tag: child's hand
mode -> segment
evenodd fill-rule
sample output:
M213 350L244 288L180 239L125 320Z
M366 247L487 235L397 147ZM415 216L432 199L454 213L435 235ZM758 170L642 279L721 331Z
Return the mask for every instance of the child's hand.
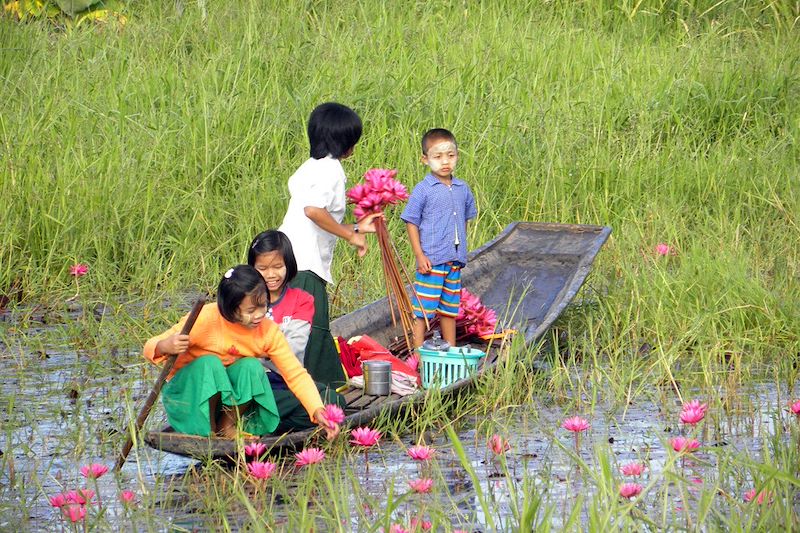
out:
M171 355L180 354L189 349L189 335L183 335L179 333L176 333L158 342L156 346L156 352L165 355Z
M314 414L314 418L317 422L319 426L325 429L326 435L327 440L332 440L338 435L340 431L340 427L338 424L327 419L324 408L318 408Z
M367 245L365 236L363 234L354 232L348 240L348 243L353 246L357 249L357 253L359 257L363 257L366 253L367 249Z
M381 212L368 215L363 218L357 223L360 233L373 233L377 231L374 224L375 219L380 218L384 218L384 214Z
M421 274L427 274L432 270L432 266L430 261L427 256L421 254L421 255L417 256L417 271Z

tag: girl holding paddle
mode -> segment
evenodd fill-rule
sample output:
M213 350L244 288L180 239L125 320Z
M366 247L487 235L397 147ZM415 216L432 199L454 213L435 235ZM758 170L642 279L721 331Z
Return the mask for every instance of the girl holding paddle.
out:
M180 331L187 317L172 328L148 341L144 348L144 356L157 365L173 354L179 354L162 390L163 403L170 424L176 431L187 434L233 438L240 427L249 434L262 435L273 432L279 425L280 415L272 388L260 361L267 357L280 371L288 388L303 406L311 422L323 427L329 440L339 433L339 426L326 418L322 400L314 382L292 352L285 338L273 321L266 319L269 297L264 279L255 269L247 265L240 265L227 271L219 284L216 303L204 305L189 335L182 335Z

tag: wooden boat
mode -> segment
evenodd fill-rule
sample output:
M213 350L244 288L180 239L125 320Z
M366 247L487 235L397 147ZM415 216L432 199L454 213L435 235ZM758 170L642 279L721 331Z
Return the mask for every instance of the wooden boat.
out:
M471 253L468 266L462 273L463 286L480 298L483 304L495 310L504 327L515 329L528 345L536 342L551 326L573 299L586 278L596 255L611 233L610 227L545 223L516 222L509 225L498 237ZM331 322L331 333L347 338L365 333L386 347L396 341L400 326L393 326L387 300L383 298ZM167 429L146 433L145 441L149 446L170 453L201 458L209 457L226 458L237 457L236 443L230 440L180 434ZM423 390L409 396L371 396L363 394L363 388L348 387L343 393L347 402L345 424L352 427L367 423L385 411L394 412L413 403L424 401L427 393ZM312 429L274 436L263 436L261 442L273 449L301 447L316 429ZM476 374L442 388L442 394L450 394L470 385L479 376L496 366L500 350L486 350L487 354Z

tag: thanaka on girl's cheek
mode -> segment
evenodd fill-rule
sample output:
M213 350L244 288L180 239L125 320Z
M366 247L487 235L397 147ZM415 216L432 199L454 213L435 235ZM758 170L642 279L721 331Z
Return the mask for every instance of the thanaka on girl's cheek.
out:
M253 265L255 269L259 272L266 282L270 294L270 298L273 302L279 298L286 279L287 271L284 257L277 249L266 253L259 254L256 258Z

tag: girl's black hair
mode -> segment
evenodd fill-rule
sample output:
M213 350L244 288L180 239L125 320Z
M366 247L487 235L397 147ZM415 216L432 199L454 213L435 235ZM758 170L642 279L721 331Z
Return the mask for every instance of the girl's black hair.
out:
M287 285L297 275L298 269L291 242L287 236L281 231L271 229L258 234L253 240L248 250L248 256L247 261L249 266L255 266L255 262L258 256L267 253L274 251L278 251L283 258L286 269L286 276L284 282Z
M315 159L320 159L329 155L335 159L339 159L355 146L362 134L362 122L358 115L350 108L341 104L333 102L328 102L317 106L312 112L309 118L307 130L310 143L310 156Z
M225 273L219 284L217 292L217 303L220 313L227 321L235 323L240 320L238 309L245 296L249 294L257 297L265 293L265 301L269 306L269 294L263 277L252 267L248 265L238 265Z

